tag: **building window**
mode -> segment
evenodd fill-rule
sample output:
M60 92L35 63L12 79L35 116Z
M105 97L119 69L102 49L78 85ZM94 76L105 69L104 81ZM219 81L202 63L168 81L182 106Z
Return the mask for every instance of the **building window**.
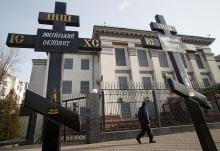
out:
M80 84L80 91L82 94L90 92L89 91L89 81L81 81Z
M121 111L122 119L131 118L131 114L130 103L128 102L122 102L121 107Z
M63 81L63 90L62 88L63 94L67 94L72 93L72 81Z
M139 65L141 67L147 67L148 65L148 60L147 55L145 50L137 50L137 53Z
M115 48L115 52L116 64L118 66L126 66L126 60L125 53L125 49L123 48Z
M199 69L204 69L204 66L202 62L201 58L199 54L194 54L195 59Z
M185 68L187 68L187 66L185 58L183 53L179 53L182 61L184 65Z
M72 104L72 109L73 111L78 112L78 106L77 102L76 102Z
M80 116L79 114L81 124L86 124L86 119L87 115L86 117L87 113L87 108L85 107L80 107Z
M81 59L81 69L84 70L89 70L89 59Z
M142 77L142 80L144 89L150 89L151 87L152 82L151 84L151 78L149 77Z
M203 83L205 87L209 87L210 85L209 79L207 78L203 78L202 81L203 79Z
M158 51L158 55L159 59L160 67L169 67L166 55L165 51Z
M73 59L71 58L65 58L64 63L64 69L73 69Z
M120 76L119 78L118 76L119 84L119 89L128 89L128 84L127 77L125 76Z

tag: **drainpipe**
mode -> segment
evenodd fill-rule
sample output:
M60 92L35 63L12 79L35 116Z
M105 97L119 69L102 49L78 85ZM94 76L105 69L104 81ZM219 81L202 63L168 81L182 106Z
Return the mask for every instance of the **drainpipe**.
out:
M94 88L95 84L94 85L95 81L94 83L95 79L95 77L94 73L95 75L94 68L95 70L94 63L94 55L92 55L92 90Z

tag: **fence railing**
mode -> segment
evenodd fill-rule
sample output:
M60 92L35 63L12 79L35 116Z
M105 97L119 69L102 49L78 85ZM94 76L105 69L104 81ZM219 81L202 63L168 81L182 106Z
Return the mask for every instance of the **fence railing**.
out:
M117 82L101 82L100 85L100 89L104 90L107 89L107 90L112 89L117 89L121 90L128 89L134 89L139 90L137 89L146 90L154 90L169 89L169 88L168 84L163 82L152 81L150 82L132 82L122 83L124 84ZM205 85L205 84L201 82L191 81L191 83L192 87L196 90L203 89L207 89L211 87L213 85Z
M0 118L0 146L3 145L18 143L25 141L26 141L27 137L28 128L29 120L29 116L14 116L11 118Z
M140 127L137 116L138 110L144 100L146 104L148 112L151 116L151 126L154 127L176 126L179 125L191 124L191 120L188 112L184 103L184 99L178 96L171 92L169 88L162 83L157 83L147 84L134 82L130 82L125 86L118 83L102 83L100 93L102 96L102 104L101 129L104 131L116 131L136 129ZM219 99L215 100L208 98L208 100L214 108L204 111L204 114L208 122L220 122L220 114L218 106L216 106L220 104ZM196 90L202 90L212 88L202 84L194 82L192 84Z
M112 89L123 90L132 89L141 90L146 89L144 90L149 89L149 90L156 89L167 89L168 87L168 85L164 85L164 83L162 82L156 82L154 81L149 83L137 82L129 82L125 84L122 84L118 82L102 82L100 85L101 89L103 90L108 89L106 90Z

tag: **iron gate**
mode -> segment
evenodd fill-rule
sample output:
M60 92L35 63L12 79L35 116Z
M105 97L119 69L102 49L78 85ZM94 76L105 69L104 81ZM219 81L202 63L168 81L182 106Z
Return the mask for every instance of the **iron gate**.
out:
M62 126L61 133L61 141L64 142L69 142L78 144L82 144L86 143L86 94L82 94L79 92L74 92L76 93L68 94L64 94L62 103L63 102L65 107L70 110L76 111L79 115L80 123L80 127L81 131L79 132L77 132L73 130L72 129L65 126Z

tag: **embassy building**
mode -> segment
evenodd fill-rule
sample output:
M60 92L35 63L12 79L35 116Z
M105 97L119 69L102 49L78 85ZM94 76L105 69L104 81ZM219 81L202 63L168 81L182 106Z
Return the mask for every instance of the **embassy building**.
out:
M102 43L102 50L99 56L99 71L103 82L120 82L118 83L127 82L143 82L152 83L153 81L158 82L164 82L164 78L163 75L165 74L175 80L176 78L171 62L166 51L157 49L146 49L142 47L141 41L141 37L156 38L158 37L158 32L152 31L146 31L122 28L109 27L103 26L94 26L93 35L94 38L100 38ZM200 37L183 35L177 35L175 36L180 37L182 41L190 50L195 51L195 53L181 53L181 58L184 65L187 71L189 77L192 83L195 82L203 84L206 86L213 85L220 82L220 74L218 58L214 56L209 46L213 43L215 39L211 38Z
M157 49L142 48L141 37L155 38L158 37L158 32L115 27L101 26L94 26L93 31L93 38L99 38L101 41L102 51L97 53L88 52L78 53L77 54L65 53L63 60L63 76L62 91L63 95L75 93L79 93L83 94L89 90L94 89L127 89L131 84L133 89L138 89L141 87L141 83L164 85L166 81L164 81L164 75L176 80L176 76L170 60L166 51ZM214 54L211 50L210 45L214 42L214 38L201 37L184 35L175 35L180 38L185 45L195 53L180 53L182 61L186 69L192 84L196 87L207 87L218 84L220 83L220 62L219 56L214 56ZM33 59L33 66L30 84L30 88L39 94L44 94L47 78L47 60L41 59Z
M171 63L166 51L154 49L146 49L142 47L140 38L144 36L154 38L158 37L158 33L154 31L149 31L103 26L94 26L93 33L93 38L100 38L102 45L102 51L98 54L89 53L75 54L64 54L63 87L63 94L68 94L77 91L83 91L95 88L100 89L102 88L99 82L106 83L110 83L117 82L124 85L129 82L145 82L149 83L156 82L164 82L164 76L165 72L167 76L172 77L175 81L176 77ZM209 46L214 42L215 38L210 38L184 35L175 35L178 37L192 50L196 53L182 53L181 58L186 69L189 77L192 83L198 83L207 86L214 85L220 82L220 65L219 56L214 56ZM40 61L46 69L47 60L33 59L33 66L38 66Z
M158 33L155 31L147 31L123 28L102 26L94 26L93 31L93 38L99 38L101 41L102 51L98 53L86 52L74 54L65 53L63 60L63 94L69 94L78 91L83 92L94 88L99 89L103 89L101 83L116 83L124 85L131 82L141 82L148 83L159 82L163 83L164 79L163 75L176 79L173 67L166 51L157 49L142 48L141 37L145 37L154 38L158 37ZM214 38L201 37L184 35L175 35L181 38L182 42L187 45L188 48L196 53L181 53L181 58L190 79L192 83L197 83L206 86L214 85L220 83L220 62L219 56L214 56L214 54L211 50L210 45L214 42ZM45 68L38 74L31 75L31 82L37 80L43 77L47 71L47 60L41 59L33 59L33 73L38 72L41 68ZM39 81L45 84L44 78ZM32 76L37 75L40 78L35 78Z
M178 96L168 92L168 86L164 76L177 80L171 61L166 50L151 48L143 48L141 41L141 37L154 38L159 38L159 32L106 26L94 26L92 38L100 39L102 50L99 52L80 52L76 54L69 53L65 53L63 57L63 76L62 89L63 101L70 96L74 99L73 94L79 94L78 97L83 95L93 89L103 90L104 100L105 120L107 121L132 118L136 118L138 108L143 101L149 101L148 107L150 114L154 117L159 115L163 116L164 112L170 112L176 115L176 110L186 110L183 103L178 104ZM210 45L214 42L214 38L176 34L175 37L181 40L184 46L188 51L185 53L180 53L181 59L183 63L193 87L197 90L214 87L216 91L214 99L207 91L207 97L215 111L220 111L220 92L218 91L220 82L220 57L213 54ZM43 96L46 96L46 91L48 68L49 61L45 59L33 59L33 65L29 88L33 91ZM85 111L85 105L80 105L76 103L66 104L68 108L77 110L81 117L81 122L83 119L83 111ZM165 93L156 93L157 102L155 105L154 97L152 91L158 91ZM38 123L42 123L42 117L38 116ZM38 128L41 124L37 124ZM149 43L154 41L148 41Z

